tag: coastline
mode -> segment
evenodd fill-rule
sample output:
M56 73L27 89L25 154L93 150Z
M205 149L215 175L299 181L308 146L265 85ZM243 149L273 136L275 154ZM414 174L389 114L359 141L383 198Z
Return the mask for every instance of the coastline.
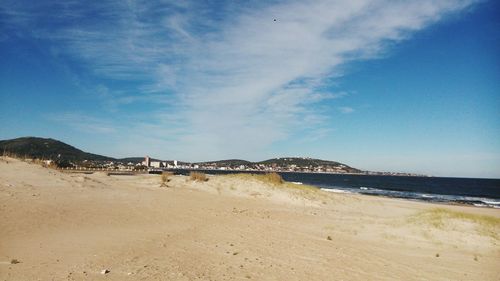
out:
M181 170L190 171L213 172L219 172L242 173L268 173L272 172L281 173L288 173L311 174L316 174L339 175L345 175L368 176L384 176L407 177L424 177L422 178L431 177L435 177L431 175L408 174L406 173L377 172L371 172L375 174L369 174L370 170L363 173L358 173L344 172L340 173L336 172L316 171L303 171L273 170L269 170L247 169L243 170L233 169L210 169L194 168L190 169L186 168L165 168L160 170L175 172Z
M351 193L392 198L399 198L424 202L465 205L473 205L479 207L500 208L500 194L496 186L500 182L495 179L454 178L432 177L424 177L380 175L337 174L325 173L294 172L281 172L279 173L286 181L315 186L326 191L342 193ZM194 170L180 169L182 170L171 171L177 174L186 175L193 171L200 171L215 175L234 174L252 174L252 172L245 172L218 170ZM266 172L259 171L254 174L266 174ZM474 191L478 187L479 192Z
M174 176L162 187L159 175L140 175L68 174L12 159L0 159L0 210L5 217L0 222L0 279L13 280L51 279L80 280L290 280L361 280L365 279L390 280L495 280L500 273L497 264L500 257L500 209L428 203L356 194L332 194L301 185L268 183L259 176L245 175L208 176L207 182L192 181L187 176ZM9 264L14 258L21 263ZM100 274L106 268L110 273Z

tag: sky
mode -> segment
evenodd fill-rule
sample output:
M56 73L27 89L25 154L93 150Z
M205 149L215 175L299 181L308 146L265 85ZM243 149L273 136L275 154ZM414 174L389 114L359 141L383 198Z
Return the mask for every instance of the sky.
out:
M203 161L234 158L258 161L275 157L296 156L334 160L365 170L421 173L440 176L479 177L500 178L500 5L497 1L447 0L395 1L391 0L243 1L142 1L131 0L87 1L48 1L1 0L0 6L0 139L28 136L48 137L60 140L89 152L115 157L141 156L188 161Z

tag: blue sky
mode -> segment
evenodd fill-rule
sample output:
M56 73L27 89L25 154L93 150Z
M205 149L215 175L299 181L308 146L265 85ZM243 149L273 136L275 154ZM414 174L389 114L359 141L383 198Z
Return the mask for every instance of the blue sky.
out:
M1 122L0 139L28 136L50 137L61 140L87 151L117 157L149 155L160 158L196 161L232 158L259 160L282 156L304 156L340 161L362 169L413 172L445 176L500 177L500 20L500 5L494 1L453 0L433 1L286 1L103 1L99 3L80 1L7 1L0 3L0 74Z

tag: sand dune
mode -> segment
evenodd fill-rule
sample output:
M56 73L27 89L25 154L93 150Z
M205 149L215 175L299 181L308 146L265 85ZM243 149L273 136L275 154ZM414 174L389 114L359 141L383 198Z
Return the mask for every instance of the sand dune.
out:
M347 194L334 194L291 185L271 185L252 175L210 176L208 182L194 182L183 176L173 176L167 187L162 187L158 175L108 176L102 173L88 174L67 174L9 158L1 158L0 165L0 280L500 280L500 210L457 206L447 206ZM101 275L106 268L109 272Z

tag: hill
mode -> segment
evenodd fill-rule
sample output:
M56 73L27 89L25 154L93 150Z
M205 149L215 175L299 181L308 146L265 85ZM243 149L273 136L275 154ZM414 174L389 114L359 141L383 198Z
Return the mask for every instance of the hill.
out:
M145 157L126 157L128 158L124 158L116 159L117 162L126 163L135 163L133 164L142 163L145 159ZM151 161L164 161L159 159L158 159L150 158Z
M238 159L228 159L226 160L222 160L214 161L202 162L196 163L194 164L205 165L213 165L231 167L235 167L243 165L255 164L249 161Z
M300 167L305 167L316 168L321 166L324 167L337 167L347 172L354 173L361 172L360 170L339 162L326 160L317 159L304 157L285 157L283 158L276 158L254 163L256 164L273 165L281 167L295 166Z
M265 160L266 161L257 162L257 164L268 164L287 165L310 166L315 167L325 165L329 165L333 166L344 165L346 165L338 162L318 159L309 158L301 157L285 157L283 158L276 158Z
M53 160L62 165L86 161L93 162L88 164L95 164L95 162L101 162L112 161L116 163L130 163L137 164L143 161L144 157L131 157L119 159L85 152L63 142L49 138L27 137L22 137L9 140L0 140L0 153L13 155L26 158ZM276 168L280 170L291 171L332 171L353 173L357 173L362 171L339 162L318 159L299 157L285 157L270 159L258 162L254 162L238 159L232 159L194 163L208 168L219 167L238 169L242 166L252 169L261 170L268 170L268 167ZM193 165L190 163L177 161L179 165ZM152 161L163 161L165 160L152 159ZM167 161L170 165L174 161Z
M85 152L63 142L49 138L27 137L18 138L9 140L0 140L0 153L7 154L13 154L21 157L52 160L57 161L81 161L85 160L92 161L112 161L116 159L104 156Z
M281 170L296 171L317 170L319 171L327 169L352 173L357 173L362 171L339 162L318 159L299 157L286 157L282 158L274 158L258 162L254 162L238 159L233 159L214 161L202 162L194 163L203 166L211 166L222 167L237 168L241 166L245 166L248 168L259 170L264 166L277 168Z

